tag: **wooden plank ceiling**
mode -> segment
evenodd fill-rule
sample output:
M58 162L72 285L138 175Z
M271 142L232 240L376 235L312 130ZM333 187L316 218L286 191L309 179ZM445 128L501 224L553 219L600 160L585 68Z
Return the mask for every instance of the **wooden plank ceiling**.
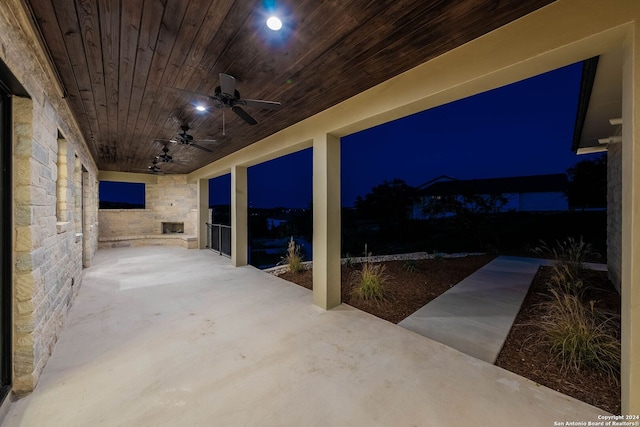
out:
M188 173L336 104L428 60L552 2L548 0L392 0L287 0L283 1L229 0L24 0L62 83L72 110L100 169L118 171L145 171L164 146L158 139L167 140L176 135L183 124L188 124L194 140L215 139L216 143L200 144L212 149L211 153L180 144L168 144L169 152L178 162L161 165L163 170L176 173ZM282 109L245 108L259 123L254 126L249 125L228 109L212 109L201 114L194 107L198 98L172 88L212 95L219 84L219 72L235 76L241 97L281 101ZM283 17L284 29L276 34L264 26L268 12L264 4L275 4ZM224 110L225 136L222 130Z

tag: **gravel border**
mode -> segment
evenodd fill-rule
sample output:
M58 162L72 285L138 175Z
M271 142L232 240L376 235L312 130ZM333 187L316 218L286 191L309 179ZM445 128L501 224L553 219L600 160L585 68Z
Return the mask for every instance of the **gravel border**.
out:
M417 260L443 258L458 258L467 256L482 255L486 254L482 252L464 253L452 253L454 254L440 253L414 252L416 253L412 253L389 255L382 255L366 257L357 257L341 258L341 264L345 264L349 262L353 264L359 264L368 260L371 262L378 262L404 260ZM279 265L277 266L262 270L263 271L276 276L289 271L289 265ZM307 261L302 263L303 268L307 270L312 268L313 261Z

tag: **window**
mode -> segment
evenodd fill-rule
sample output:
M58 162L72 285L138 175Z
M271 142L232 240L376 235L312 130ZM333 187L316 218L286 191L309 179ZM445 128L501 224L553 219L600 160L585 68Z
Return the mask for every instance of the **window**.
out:
M58 222L64 222L69 221L68 192L68 164L67 155L68 151L67 146L67 142L62 135L58 131L58 150L56 167L57 165L56 190L56 216Z
M78 156L75 155L74 185L74 189L75 209L74 209L75 227L76 233L82 233L83 211L82 203L83 191L83 177L82 172L84 168Z
M110 181L100 181L99 186L99 209L145 209L145 183L116 182Z

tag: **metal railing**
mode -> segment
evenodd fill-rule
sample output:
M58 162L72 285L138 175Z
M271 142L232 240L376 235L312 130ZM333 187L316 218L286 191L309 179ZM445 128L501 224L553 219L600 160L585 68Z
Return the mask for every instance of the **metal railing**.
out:
M208 229L207 238L207 248L208 248L224 256L231 257L231 227L223 224L214 224L206 223Z

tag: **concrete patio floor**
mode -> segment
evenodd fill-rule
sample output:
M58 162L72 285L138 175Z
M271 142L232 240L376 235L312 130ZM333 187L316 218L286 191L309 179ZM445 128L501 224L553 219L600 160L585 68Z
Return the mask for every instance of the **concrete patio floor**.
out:
M346 305L326 312L312 305L311 291L250 267L232 268L229 260L206 250L159 247L101 249L84 275L83 284L58 342L34 392L13 404L1 426L312 426L553 426L555 422L596 420L603 411Z

